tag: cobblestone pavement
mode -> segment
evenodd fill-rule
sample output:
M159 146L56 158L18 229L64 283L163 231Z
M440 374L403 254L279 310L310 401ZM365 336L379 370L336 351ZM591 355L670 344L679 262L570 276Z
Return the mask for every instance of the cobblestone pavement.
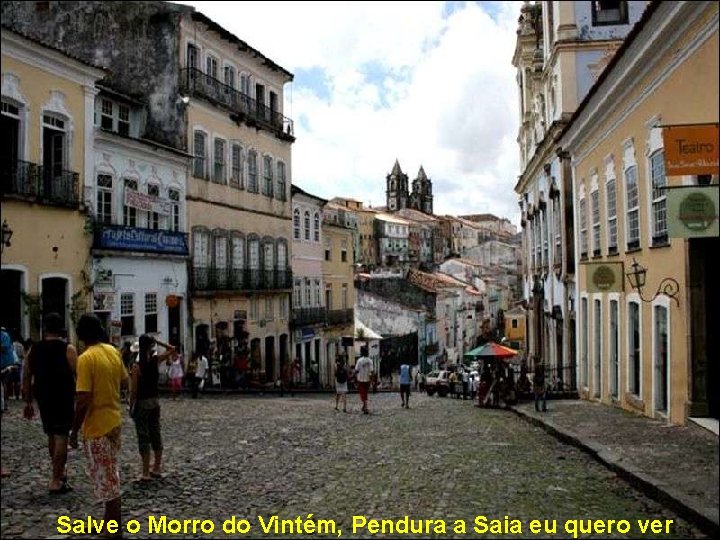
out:
M222 522L231 516L247 519L251 525L250 538L281 537L277 534L263 535L258 519L278 514L282 520L313 514L313 519L334 519L343 537L372 537L367 528L352 533L352 515L381 519L409 518L443 520L448 527L437 538L528 538L529 519L558 519L558 538L571 538L562 529L567 519L627 519L633 525L630 534L598 534L603 538L640 538L637 519L673 519L670 538L703 538L701 531L638 492L581 451L565 445L508 411L478 409L469 402L413 394L410 410L401 409L398 394L371 394L371 415L360 414L357 395L350 395L351 413L334 412L330 396L276 397L228 397L162 400L162 415L167 477L142 486L132 483L140 469L132 420L124 418L122 465L124 520L138 519L142 527L137 537L148 537L148 515L165 515L170 519L212 519L217 527L212 534L184 534L166 537L223 538ZM72 519L101 518L101 506L93 502L81 452L71 452L69 472L75 490L69 494L50 497L46 489L48 466L45 441L39 422L22 420L20 403L10 402L11 410L2 417L2 464L12 475L2 480L2 538L61 537L56 528L58 515L70 515ZM475 517L520 519L523 534L482 535L473 530ZM455 519L467 522L466 534L452 531ZM299 538L298 530L284 538ZM378 538L398 537L387 532ZM435 521L429 532L438 532Z

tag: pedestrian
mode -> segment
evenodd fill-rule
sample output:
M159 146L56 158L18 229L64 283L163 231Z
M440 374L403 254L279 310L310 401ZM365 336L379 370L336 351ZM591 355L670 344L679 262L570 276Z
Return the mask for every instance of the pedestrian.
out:
M542 412L547 412L546 401L546 393L545 370L543 362L540 362L535 365L533 380L535 403L535 411L540 412L540 402L542 399Z
M196 366L194 376L192 383L192 398L195 399L198 397L198 391L204 389L205 379L209 366L208 360L206 356L198 353L196 360Z
M0 327L0 411L7 411L7 404L6 397L9 398L6 394L6 385L9 380L10 372L15 367L15 355L11 336L5 327Z
M30 419L34 417L33 398L37 401L44 433L48 436L48 449L52 466L52 473L48 488L50 494L63 494L73 489L67 483L66 469L68 446L68 439L75 413L75 380L77 361L77 352L74 346L62 339L63 321L59 314L52 312L45 316L43 322L43 339L34 345L27 356L23 377L23 391L26 402L24 417Z
M469 388L469 372L464 368L461 373L462 385L462 399L465 400L468 398Z
M409 402L411 381L410 366L407 364L401 364L400 369L399 381L400 387L401 406L409 410Z
M343 404L343 412L347 412L347 402L348 382L347 369L343 362L342 358L338 358L335 365L335 387L336 391L335 398L335 411L339 410L338 407L340 400Z
M181 355L177 354L171 362L168 372L168 376L170 380L170 388L174 399L177 399L178 394L182 393L183 367L181 361Z
M119 524L118 531L122 530L121 512L120 470L118 460L121 444L121 434L120 429L122 418L120 399L120 388L128 383L128 376L119 352L114 346L100 342L104 335L104 330L100 319L92 314L83 314L77 324L76 331L78 338L83 341L86 348L77 360L76 407L75 416L69 439L69 443L72 448L78 448L78 431L82 428L84 439L84 446L96 499L104 503L104 522L113 519Z
M373 367L373 362L367 357L368 350L367 346L361 346L361 357L356 361L355 370L359 393L362 404L362 412L365 414L369 414L368 405L368 394L370 383L370 378Z
M159 341L146 333L139 337L139 352L137 361L133 366L131 372L130 407L131 415L134 420L138 442L138 447L142 462L142 473L138 481L147 481L154 477L162 477L162 454L163 448L160 427L160 410L158 386L159 373L158 364L176 356L176 348L170 344ZM152 471L150 469L150 448L155 456ZM165 348L165 352L159 354L156 350L155 345L159 345Z

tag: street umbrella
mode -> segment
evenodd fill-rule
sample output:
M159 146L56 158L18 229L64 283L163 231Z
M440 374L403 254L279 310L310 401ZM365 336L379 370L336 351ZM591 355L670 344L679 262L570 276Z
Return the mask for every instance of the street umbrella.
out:
M471 351L476 358L497 358L504 359L511 358L517 355L518 351L494 342L489 342L475 350Z

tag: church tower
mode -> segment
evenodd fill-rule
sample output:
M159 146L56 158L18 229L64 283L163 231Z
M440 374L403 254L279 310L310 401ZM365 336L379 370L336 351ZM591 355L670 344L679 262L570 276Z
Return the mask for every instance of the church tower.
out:
M387 177L386 175L386 203L388 211L396 211L408 207L409 192L408 183L408 176L402 172L397 158L392 171Z
M433 206L432 183L426 174L422 165L419 170L417 178L412 183L411 208L415 209L431 215L433 214Z

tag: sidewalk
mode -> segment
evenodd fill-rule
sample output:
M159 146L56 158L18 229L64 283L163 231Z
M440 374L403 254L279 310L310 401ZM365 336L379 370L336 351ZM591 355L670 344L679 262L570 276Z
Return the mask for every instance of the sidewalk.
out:
M587 452L599 461L648 495L668 506L716 537L720 536L719 517L719 437L697 425L674 426L601 404L578 400L548 401L548 413L537 413L532 402L519 404L512 408L518 415L539 426L560 439Z

